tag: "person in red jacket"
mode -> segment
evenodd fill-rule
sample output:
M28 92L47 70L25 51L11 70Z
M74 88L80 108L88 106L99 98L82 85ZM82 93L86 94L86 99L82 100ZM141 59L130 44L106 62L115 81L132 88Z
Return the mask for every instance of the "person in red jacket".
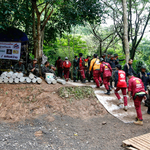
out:
M116 65L117 72L116 70L114 76L115 74L115 88L116 86L115 90L115 94L119 101L117 105L120 106L118 105L123 104L123 101L120 96L118 92L121 88L121 90L123 95L124 103L124 110L127 111L127 99L126 90L127 86L126 79L126 75L124 71L122 70L121 69L121 65L120 64Z
M104 94L110 95L110 85L109 81L112 74L112 69L109 63L104 62L104 59L102 58L100 58L101 65L100 66L100 73L103 73L103 83L107 91L108 92Z
M69 75L70 71L71 63L68 59L68 57L65 57L65 61L63 63L64 73L64 77L66 80L67 82L69 79Z
M128 73L128 75L127 75L129 79L128 84L129 82L128 93L131 101L133 98L135 107L137 114L136 121L133 123L139 125L143 125L143 121L141 109L141 102L143 98L146 100L146 96L147 92L145 91L143 83L141 79L133 76L132 73ZM131 95L132 92L132 97Z
M61 57L58 57L58 59L55 63L55 67L57 67L58 77L61 77L62 79L62 74L63 68L62 70L63 64L63 60L62 62Z
M82 83L86 83L85 70L84 59L82 58L83 54L81 52L79 55L78 61L79 71Z

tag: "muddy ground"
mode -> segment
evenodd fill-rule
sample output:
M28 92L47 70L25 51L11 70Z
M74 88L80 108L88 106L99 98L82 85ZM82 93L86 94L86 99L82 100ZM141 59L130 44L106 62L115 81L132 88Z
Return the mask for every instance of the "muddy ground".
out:
M109 114L102 105L98 102L96 98L90 98L77 101L70 102L69 100L63 99L58 95L58 89L63 86L59 84L53 85L48 85L44 82L40 85L34 85L20 84L16 85L2 84L0 86L0 121L1 119L0 128L0 150L32 150L30 149L39 150L97 150L124 150L121 146L123 140L130 138L150 132L149 122L144 122L144 126L136 126L133 124L126 124L120 121L116 118Z

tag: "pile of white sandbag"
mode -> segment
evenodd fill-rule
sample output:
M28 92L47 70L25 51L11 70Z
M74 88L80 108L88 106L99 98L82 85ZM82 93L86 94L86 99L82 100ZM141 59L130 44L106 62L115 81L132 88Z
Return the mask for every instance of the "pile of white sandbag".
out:
M62 79L58 79L56 80L53 78L45 78L45 81L49 84L54 84L59 83L64 85L65 83L66 85L66 81Z
M0 77L0 83L36 83L40 84L42 81L42 79L36 76L31 73L30 72L29 77L24 77L24 74L22 73L15 73L11 71L9 72L3 72Z

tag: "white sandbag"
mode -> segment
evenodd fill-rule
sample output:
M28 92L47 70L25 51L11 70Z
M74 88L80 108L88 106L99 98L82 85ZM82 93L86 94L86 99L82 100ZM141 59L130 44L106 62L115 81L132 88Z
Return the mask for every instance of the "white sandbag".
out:
M31 83L31 79L28 77L25 78L25 79L27 83Z
M0 77L0 83L3 83L3 79L4 78Z
M13 78L12 77L8 79L8 81L9 83L13 83Z
M32 79L36 76L34 74L30 73L29 76L30 79Z
M56 84L58 82L56 80L51 78L52 79L50 79L52 84Z
M14 81L15 83L19 83L19 78L15 78Z
M61 79L57 79L57 82L64 85L65 83L66 85L66 81Z
M15 72L14 74L13 72L12 77L14 79L17 77Z
M18 73L17 77L19 78L23 77L23 73Z
M12 77L13 73L11 70L8 74L7 72L7 76L8 78Z
M4 79L4 83L8 83L8 78L6 76Z
M7 72L3 72L1 75L1 77L6 78L7 76Z
M13 79L17 78L18 74L19 73L14 73L12 76Z
M38 82L36 83L40 83L38 84L42 83L42 79L38 77L37 77L36 81Z
M35 78L33 78L32 81L32 83L36 83L37 79Z
M25 77L21 76L23 77L20 77L19 81L22 83L25 81Z
M48 78L46 78L45 81L49 84L51 84L51 80Z

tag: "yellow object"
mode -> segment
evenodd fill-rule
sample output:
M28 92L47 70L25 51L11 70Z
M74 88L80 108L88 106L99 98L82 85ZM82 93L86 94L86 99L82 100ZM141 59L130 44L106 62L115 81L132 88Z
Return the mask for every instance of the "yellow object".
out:
M101 64L99 59L96 60L96 58L92 59L90 65L89 71L91 71L93 66L93 70L97 70L100 69L100 64ZM97 61L95 62L95 61ZM95 63L95 64L94 64Z

